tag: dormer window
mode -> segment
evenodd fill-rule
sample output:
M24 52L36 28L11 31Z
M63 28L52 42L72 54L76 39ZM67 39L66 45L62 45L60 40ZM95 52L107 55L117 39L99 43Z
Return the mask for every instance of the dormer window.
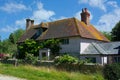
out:
M41 35L43 31L42 28L39 28L39 30L38 28L36 32L31 39L36 39Z

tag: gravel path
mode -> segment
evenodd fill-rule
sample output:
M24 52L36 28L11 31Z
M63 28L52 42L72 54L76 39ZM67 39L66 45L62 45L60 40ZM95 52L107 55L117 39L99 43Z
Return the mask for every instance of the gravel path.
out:
M22 79L15 77L3 75L0 74L0 80L25 80L27 79Z

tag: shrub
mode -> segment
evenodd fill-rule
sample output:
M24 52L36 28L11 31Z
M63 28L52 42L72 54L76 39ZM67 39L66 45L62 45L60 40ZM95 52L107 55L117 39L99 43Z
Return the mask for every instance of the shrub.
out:
M36 64L38 59L38 58L33 55L34 54L26 53L25 62L27 62L29 64Z
M117 64L113 64L105 65L103 70L104 76L106 79L111 80L119 80L120 78L120 64L116 63Z
M67 55L60 56L53 61L57 64L64 64L62 63L68 64L77 63L78 61L78 59L67 54Z

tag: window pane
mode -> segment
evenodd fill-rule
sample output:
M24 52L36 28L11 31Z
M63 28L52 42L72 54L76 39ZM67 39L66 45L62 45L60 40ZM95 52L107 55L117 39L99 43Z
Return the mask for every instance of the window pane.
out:
M69 39L62 39L61 42L62 40L62 44L69 44Z

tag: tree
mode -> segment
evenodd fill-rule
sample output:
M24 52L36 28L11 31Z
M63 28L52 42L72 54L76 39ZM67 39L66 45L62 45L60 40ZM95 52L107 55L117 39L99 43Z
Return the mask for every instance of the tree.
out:
M20 37L24 34L25 30L21 29L19 29L13 32L15 43L19 40Z
M0 54L2 51L2 47L1 36L0 37Z
M11 54L12 55L17 53L17 47L16 43L17 41L24 32L26 30L19 29L15 31L9 35L9 38L2 41L1 40L0 38L0 53L4 53Z
M0 37L0 43L1 41L1 35Z
M8 53L9 52L10 54L9 48L11 44L10 43L8 39L4 40L3 40L1 44L1 47L2 53ZM11 46L11 48L12 48L12 47Z
M15 44L15 40L14 35L12 32L9 37L9 39L11 43Z
M109 32L103 31L104 32L100 32L108 39L111 40L111 33Z
M26 30L20 29L17 30L10 34L9 38L10 42L14 43L13 44L17 43L18 39L22 36L25 31Z
M114 41L120 41L120 21L119 21L112 30L111 34L112 38L111 40Z

